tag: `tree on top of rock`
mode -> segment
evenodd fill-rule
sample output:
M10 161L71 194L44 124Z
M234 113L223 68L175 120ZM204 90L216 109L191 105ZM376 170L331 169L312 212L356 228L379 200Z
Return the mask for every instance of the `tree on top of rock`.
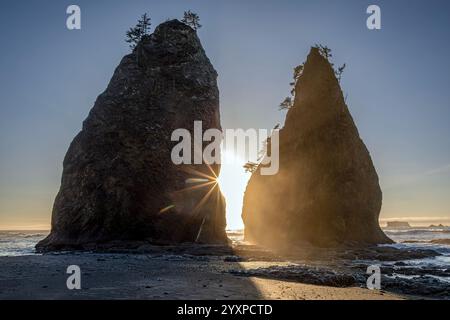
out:
M250 161L246 163L243 165L243 169L244 168L246 173L248 172L253 173L257 170L258 166L258 164Z
M151 25L151 18L147 15L149 14L145 13L141 17L135 27L129 29L126 33L126 42L130 44L130 49L134 49L139 42L143 37L144 36L149 34Z
M336 70L335 69L335 74L339 82L341 81L342 75L346 67L346 66L345 62L343 65Z
M292 86L291 90L291 94L294 98L295 94L295 87L297 82L301 76L303 72L304 64L303 64L296 66L294 69L293 78L293 82L290 83L291 87Z
M335 74L336 77L339 82L341 81L342 75L346 67L346 66L345 62L340 68L339 66L336 70L334 67L334 63L331 62L331 59L333 56L331 52L332 52L332 50L326 46L320 44L316 44L315 47L316 48L318 49L320 54L326 59L330 62L330 64L334 70Z
M293 81L290 83L291 87L291 96L287 97L281 102L279 106L279 110L286 110L290 109L293 105L294 100L295 96L295 87L297 82L301 76L303 72L304 66L304 64L300 64L294 68L293 77Z
M287 110L291 108L293 104L293 99L291 97L286 97L280 104L279 106L279 110Z
M316 44L315 46L319 51L319 52L324 58L328 59L332 57L332 53L331 55L332 50L326 46L320 44Z
M189 10L186 12L185 10L183 19L181 21L195 30L197 30L203 26L198 22L200 22L200 18L199 18L198 14L195 13Z

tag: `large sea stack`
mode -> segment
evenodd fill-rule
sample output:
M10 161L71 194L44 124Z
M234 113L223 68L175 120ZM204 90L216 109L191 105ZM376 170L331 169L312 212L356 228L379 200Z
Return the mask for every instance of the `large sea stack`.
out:
M203 131L212 128L220 129L219 94L216 80L217 74L206 55L195 30L177 20L172 20L159 25L153 34L144 37L130 55L125 56L116 70L106 90L100 95L86 120L81 131L72 142L64 160L61 186L55 201L52 216L52 229L50 235L36 246L38 250L55 250L67 248L80 248L114 240L146 240L158 243L198 242L209 243L225 243L227 239L225 231L225 201L214 179L219 171L219 166L208 166L204 164L175 166L171 159L172 147L179 142L170 141L173 130L184 127L193 133L194 121L202 121ZM204 182L206 175L211 182L202 187L196 181Z
M247 240L274 247L283 247L304 243L320 246L334 246L344 244L362 245L392 242L380 229L378 220L382 202L382 195L377 174L368 151L362 140L346 105L339 83L329 62L316 47L312 49L304 66L303 72L296 85L294 103L288 112L284 127L280 132L280 168L278 174L271 176L262 176L259 169L253 173L245 193L242 217L245 225L245 236Z

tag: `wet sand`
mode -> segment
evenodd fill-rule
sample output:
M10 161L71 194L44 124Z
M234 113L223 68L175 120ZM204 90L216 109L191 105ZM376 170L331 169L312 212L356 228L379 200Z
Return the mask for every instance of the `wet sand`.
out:
M250 299L367 299L404 299L404 296L353 286L341 288L319 285L308 284L264 277L241 276L237 273L252 269L289 264L285 261L235 261L234 257L220 255L215 256L163 253L159 254L93 253L64 253L0 258L0 299ZM68 290L66 284L67 277L66 270L69 265L78 265L81 269L81 290Z

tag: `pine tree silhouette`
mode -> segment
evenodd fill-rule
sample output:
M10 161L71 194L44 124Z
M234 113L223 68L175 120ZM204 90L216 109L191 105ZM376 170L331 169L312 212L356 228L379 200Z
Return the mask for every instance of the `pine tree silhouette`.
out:
M145 13L141 17L135 27L129 29L126 33L126 39L125 41L130 44L130 48L133 50L142 38L144 36L149 34L151 25L151 18L147 15L149 14Z
M182 20L181 21L195 30L197 30L203 26L198 22L200 22L200 18L199 18L198 14L195 13L189 10L186 12L184 12L184 16Z

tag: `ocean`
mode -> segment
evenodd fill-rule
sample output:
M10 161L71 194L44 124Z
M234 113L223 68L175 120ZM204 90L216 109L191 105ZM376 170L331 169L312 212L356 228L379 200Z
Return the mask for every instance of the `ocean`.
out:
M385 233L397 243L388 246L399 248L424 249L433 249L442 255L433 258L414 260L407 260L404 264L416 267L429 267L450 268L450 227L410 227L412 228L384 229ZM34 247L36 243L47 236L48 231L0 231L0 256L14 256L31 255L36 254ZM243 238L243 231L228 231L229 237L235 242L242 242Z
M16 256L31 255L36 254L34 247L39 241L43 239L48 235L49 231L36 231L0 231L0 256Z
M411 227L409 228L389 229L384 227L383 231L396 243L389 246L401 249L401 248L422 249L431 249L436 251L442 255L432 258L403 261L408 266L420 268L425 267L430 267L446 269L450 269L450 227ZM450 272L449 277L439 280L446 280L450 283Z

